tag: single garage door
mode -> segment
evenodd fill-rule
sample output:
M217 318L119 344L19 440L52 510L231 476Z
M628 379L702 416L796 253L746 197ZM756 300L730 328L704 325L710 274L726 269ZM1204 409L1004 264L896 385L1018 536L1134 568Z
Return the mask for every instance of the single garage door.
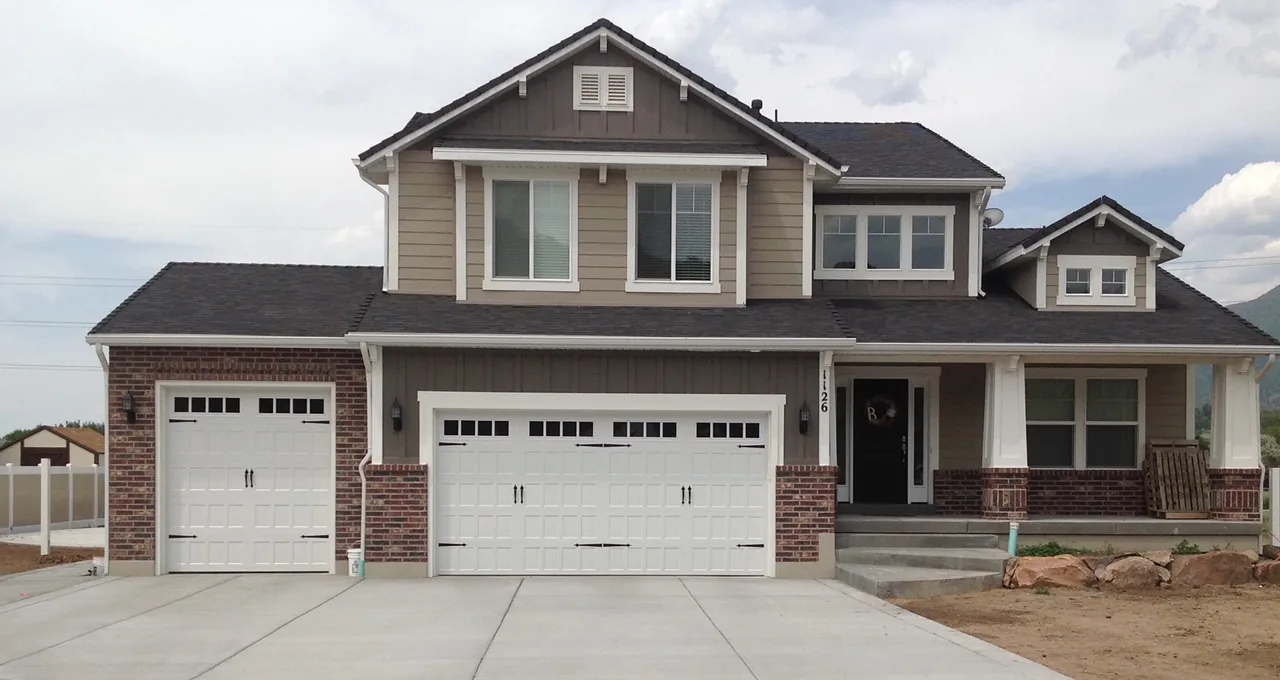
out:
M438 574L764 574L767 521L767 418L760 415L704 415L637 413L591 414L490 412L443 413L437 417L435 502Z
M332 408L327 388L305 390L285 385L246 389L195 388L166 391L167 420L161 445L166 489L167 569L176 572L330 571L333 550L330 540L333 522L332 467L333 463Z

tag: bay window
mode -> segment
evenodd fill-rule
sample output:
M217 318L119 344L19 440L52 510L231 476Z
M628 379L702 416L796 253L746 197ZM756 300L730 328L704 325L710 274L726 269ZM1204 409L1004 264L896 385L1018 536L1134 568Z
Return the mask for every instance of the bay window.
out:
M577 173L524 171L517 174L502 174L485 170L485 277L483 287L488 290L530 290L577 291Z
M719 292L718 274L719 254L719 174L700 173L668 180L645 173L636 173L629 177L629 273L626 290L632 292Z
M955 207L941 205L899 206L848 205L823 205L817 207L816 269L814 277L820 279L954 280L953 260Z
M1033 468L1135 468L1139 462L1144 429L1145 393L1145 369L1078 370L1058 369L1028 369L1026 381L1026 408L1028 465Z

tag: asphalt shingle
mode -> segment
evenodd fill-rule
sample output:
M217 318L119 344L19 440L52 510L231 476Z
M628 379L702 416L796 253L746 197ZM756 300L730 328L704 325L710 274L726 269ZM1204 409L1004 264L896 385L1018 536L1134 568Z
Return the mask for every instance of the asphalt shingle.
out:
M785 127L836 157L849 168L843 175L858 178L960 178L1003 179L999 173L927 127L914 122L878 123L848 122L782 122Z

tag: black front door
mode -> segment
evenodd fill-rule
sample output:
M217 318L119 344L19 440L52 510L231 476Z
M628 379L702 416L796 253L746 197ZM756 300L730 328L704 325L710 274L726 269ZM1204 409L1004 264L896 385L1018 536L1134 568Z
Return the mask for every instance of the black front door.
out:
M854 381L852 405L853 442L852 451L853 478L851 500L856 503L904 504L908 502L908 436L909 418L908 381L904 379L858 379Z

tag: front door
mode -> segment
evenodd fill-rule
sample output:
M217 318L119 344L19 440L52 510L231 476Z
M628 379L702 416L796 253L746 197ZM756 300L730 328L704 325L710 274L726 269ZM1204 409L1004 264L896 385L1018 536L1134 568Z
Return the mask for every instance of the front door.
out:
M908 502L909 430L909 382L905 379L856 379L853 383L852 414L852 502L858 503L904 504Z

